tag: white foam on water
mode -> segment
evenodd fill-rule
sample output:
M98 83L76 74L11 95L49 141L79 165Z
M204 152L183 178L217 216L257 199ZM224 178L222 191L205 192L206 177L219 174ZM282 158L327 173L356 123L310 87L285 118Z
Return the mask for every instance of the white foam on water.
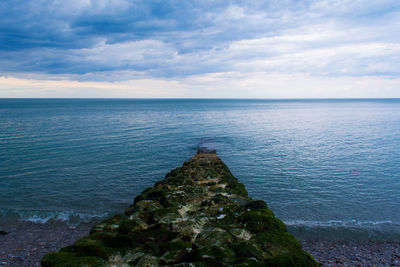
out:
M396 226L400 227L400 223L396 223L390 220L374 221L367 220L363 221L353 219L351 220L333 220L321 221L305 220L301 220L285 221L285 224L289 226L295 226L318 227L362 227L369 228L369 227L385 225Z
M107 213L91 213L68 211L43 211L21 210L0 210L0 218L7 220L13 220L24 221L41 224L44 224L54 220L55 221L64 222L73 225L81 223L87 223L92 221L107 217L110 215Z

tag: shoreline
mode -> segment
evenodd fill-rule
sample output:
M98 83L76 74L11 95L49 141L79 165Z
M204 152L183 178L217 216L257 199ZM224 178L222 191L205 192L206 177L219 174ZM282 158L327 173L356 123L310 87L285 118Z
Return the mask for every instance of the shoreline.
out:
M91 228L94 223L84 223L74 227L63 222L55 221L51 221L43 224L30 222L19 222L13 225L1 226L0 230L8 232L4 235L0 235L0 267L17 266L40 266L41 257L50 252L57 251L63 247L70 245L88 234ZM320 240L316 239L298 238L304 249L312 255L324 266L400 266L400 241L374 240L364 239Z
M374 267L383 266L400 266L400 241L368 240L299 240L304 250L311 254L314 258L324 266L376 266Z
M50 221L46 223L18 222L11 226L12 225L1 226L1 230L2 230L8 233L5 235L0 235L0 266L17 266L26 267L30 266L34 267L40 265L41 258L45 255L50 252L56 251L75 242L79 239L87 235L92 227L93 223L86 223L75 226L71 226L63 222L55 221Z

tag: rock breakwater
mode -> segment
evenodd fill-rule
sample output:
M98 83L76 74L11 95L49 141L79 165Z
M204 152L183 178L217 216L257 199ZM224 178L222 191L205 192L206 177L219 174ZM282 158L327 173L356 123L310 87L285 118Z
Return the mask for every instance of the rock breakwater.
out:
M243 184L238 181L214 151L201 151L192 158L166 175L165 179L158 182L152 187L148 188L135 198L133 205L125 210L125 214L115 216L93 226L89 236L84 237L72 245L46 255L42 260L42 267L66 266L231 266L320 266L311 255L302 250L301 245L291 234L287 233L285 224L275 217L264 201L254 200L249 196Z

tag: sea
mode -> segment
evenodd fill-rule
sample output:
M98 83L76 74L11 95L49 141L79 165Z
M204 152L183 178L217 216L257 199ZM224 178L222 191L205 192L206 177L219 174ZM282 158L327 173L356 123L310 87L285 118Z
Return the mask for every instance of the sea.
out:
M0 220L3 225L26 221L44 224L57 221L73 225L94 222L124 211L141 191L164 178L166 173L180 165L195 154L200 144L214 148L233 173L246 187L251 197L264 200L277 216L286 223L290 232L301 238L358 238L400 240L400 99L301 99L297 100L169 99L0 99Z

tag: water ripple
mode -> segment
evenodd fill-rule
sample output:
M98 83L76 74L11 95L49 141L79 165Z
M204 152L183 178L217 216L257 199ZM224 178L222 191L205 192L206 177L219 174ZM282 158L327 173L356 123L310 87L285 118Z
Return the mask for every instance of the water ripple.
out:
M286 222L302 222L313 227L332 226L337 222L342 222L343 227L350 226L354 219L360 227L379 227L373 223L384 222L396 228L400 225L400 139L400 100L304 100L300 101L176 100L33 100L0 99L0 209L9 214L23 210L39 216L44 211L57 214L63 211L86 214L100 214L121 212L136 194L164 177L168 171L180 165L196 152L198 144L205 138L210 138L218 153L236 175L246 186L252 197L265 200L278 216Z

